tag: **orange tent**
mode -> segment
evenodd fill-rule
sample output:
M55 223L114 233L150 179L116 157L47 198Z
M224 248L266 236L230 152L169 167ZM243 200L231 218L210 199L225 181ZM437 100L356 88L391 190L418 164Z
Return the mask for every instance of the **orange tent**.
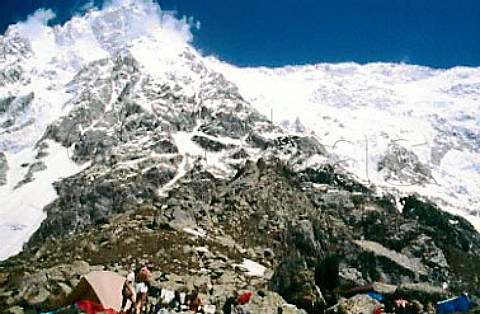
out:
M113 309L117 311L121 311L122 297L122 290L125 280L125 278L114 272L108 271L93 271L83 277L73 291L68 296L66 300L67 304L72 304L80 300L89 300L101 304L106 309Z

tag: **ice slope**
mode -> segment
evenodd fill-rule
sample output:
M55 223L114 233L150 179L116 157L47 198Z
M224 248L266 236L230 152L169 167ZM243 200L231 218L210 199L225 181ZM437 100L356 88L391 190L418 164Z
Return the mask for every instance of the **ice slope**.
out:
M363 65L352 63L324 64L278 68L240 68L210 58L210 65L238 86L241 93L257 110L272 118L275 123L288 127L301 125L308 132L314 132L318 139L334 154L337 161L355 174L366 184L373 184L398 196L416 192L435 201L445 210L465 217L480 230L480 173L479 169L480 151L480 68L459 67L446 70L438 70L414 65L379 63ZM431 171L432 178L415 183L388 179L378 169L378 163L388 151L392 141L413 152Z
M13 155L7 154L7 158L13 171L8 171L7 184L0 187L0 198L1 202L0 211L0 260L4 259L19 252L24 242L37 230L45 216L43 208L56 198L56 193L52 184L60 178L67 177L86 168L90 164L79 165L75 164L68 156L67 149L52 141L49 141L48 155L41 159L46 166L46 170L36 173L35 178L32 182L25 184L20 187L15 187L23 178L26 165L30 164L36 161L35 156L37 152L32 149L25 149L20 153Z

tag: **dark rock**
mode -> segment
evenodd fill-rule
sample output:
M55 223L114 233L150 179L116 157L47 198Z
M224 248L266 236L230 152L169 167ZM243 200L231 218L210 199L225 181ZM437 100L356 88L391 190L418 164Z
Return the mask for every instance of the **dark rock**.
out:
M452 215L442 210L435 205L416 196L412 195L401 199L403 206L403 215L407 218L415 219L427 226L433 228L437 228L443 232L428 232L428 235L443 245L450 244L461 250L469 252L470 251L480 254L480 235L468 221L462 217Z
M11 115L15 116L19 113L24 112L26 108L30 105L34 98L34 94L33 92L29 93L30 94L14 97L8 97L4 99L0 99L0 113L7 113L7 112Z
M270 140L264 137L259 134L255 133L250 133L247 139L247 143L251 144L252 145L261 149L266 149L270 144Z
M175 144L170 141L165 139L162 139L155 142L151 145L151 149L160 154L163 153L178 153L178 149L175 145Z
M0 152L0 186L3 185L5 185L7 182L7 172L9 168L8 165L7 159L4 153L2 152Z
M325 301L318 288L316 287L313 274L311 270L309 270L305 261L300 255L295 254L284 257L277 268L269 283L269 289L278 293L288 302L294 304L310 313L311 313L325 306Z
M372 193L369 188L357 182L351 178L344 174L338 171L330 164L327 164L317 169L309 168L306 169L300 173L302 181L315 183L326 184L339 187L348 191L351 192Z
M336 301L333 294L335 290L339 288L340 279L339 276L339 269L341 258L340 256L335 254L331 254L320 260L319 260L315 266L315 284L320 287L320 289L329 297L334 299L332 300L327 300L327 302L331 303Z
M399 284L407 281L411 282L421 280L425 280L428 274L428 269L422 263L415 259L411 259L404 255L388 249L378 243L370 241L365 241L357 240L355 242L359 247L362 252L360 254L356 253L357 259L354 267L360 270L365 277L369 279L369 281L382 281L388 283Z
M5 113L9 110L10 106L15 99L15 97L9 97L1 99L0 100L0 113Z
M411 258L416 258L421 260L425 265L429 267L438 270L442 269L442 278L437 278L438 281L446 280L448 275L449 267L448 263L443 251L437 246L435 242L431 237L425 235L421 235L417 238L409 243L411 244L403 248L402 253L407 254Z
M227 149L228 146L218 141L212 140L206 137L196 135L192 137L192 141L198 143L201 147L207 151L218 152Z
M249 156L249 154L242 148L236 151L232 154L232 158L237 159L247 159Z
M224 112L220 111L215 113L215 115L212 120L210 120L208 124L205 124L200 127L200 130L206 134L214 137L221 136L239 139L247 134L250 130L250 123L241 119L236 112Z
M307 156L316 155L314 154L323 155L327 155L327 152L325 148L316 138L312 137L303 137L290 135L286 136L277 137L270 145L275 147L283 151L286 151L290 154L303 154Z

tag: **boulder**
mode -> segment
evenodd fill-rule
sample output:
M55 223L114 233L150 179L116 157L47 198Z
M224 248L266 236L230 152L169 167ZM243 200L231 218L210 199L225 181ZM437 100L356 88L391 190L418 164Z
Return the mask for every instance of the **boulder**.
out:
M327 314L345 314L364 313L371 314L377 308L381 307L381 304L377 301L369 296L365 294L359 294L347 299L342 300L332 307L328 308L326 311Z
M279 294L289 303L294 304L298 307L305 310L310 313L320 309L325 305L325 301L319 289L315 284L313 272L308 268L305 260L300 254L294 254L284 257L275 271L269 283L269 289Z
M22 291L22 299L30 305L38 305L46 301L50 296L51 292L43 285L31 285L27 287L26 288L26 289Z
M283 314L304 314L308 313L305 310L299 309L295 306L286 302L281 296L273 292L267 291L260 293L256 292L252 297L249 303L244 307L252 313L273 314L278 314L280 308Z
M447 299L450 295L450 293L441 287L432 285L424 282L425 283L408 283L402 284L397 288L396 293L403 296L408 299L412 300L414 299L419 301L424 304L426 304L430 302L434 304L441 300Z
M362 264L367 269L362 269L362 271L367 270L370 276L372 281L379 281L379 280L392 283L399 283L408 278L412 281L427 277L428 273L428 269L419 260L410 258L405 255L389 249L376 242L363 240L355 240L354 243L364 252L360 256L358 263Z

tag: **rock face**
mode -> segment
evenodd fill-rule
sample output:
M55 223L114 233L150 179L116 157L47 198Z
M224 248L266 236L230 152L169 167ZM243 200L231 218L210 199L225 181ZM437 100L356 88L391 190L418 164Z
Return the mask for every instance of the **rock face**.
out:
M378 171L384 173L384 177L387 182L403 182L403 184L421 184L427 182L432 179L431 171L427 165L422 163L416 155L412 152L394 142L387 147L389 148L381 160L377 163Z
M8 166L7 159L4 153L2 152L0 152L0 186L3 185L5 185L7 183L7 179L6 175L8 170Z
M325 301L321 293L320 289L316 286L313 274L307 265L305 260L299 255L293 255L291 256L286 256L278 266L274 275L270 281L270 289L277 292L281 295L285 297L288 302L296 305L310 313L315 313L324 308L325 308Z
M0 135L3 135L0 145L0 150L7 150L8 144L9 141L5 135L15 131L29 126L33 124L32 120L27 118L25 112L29 110L32 102L35 97L33 92L27 93L29 94L21 95L9 96L5 98L0 98ZM2 80L0 71L0 81ZM13 73L11 75L16 76Z

